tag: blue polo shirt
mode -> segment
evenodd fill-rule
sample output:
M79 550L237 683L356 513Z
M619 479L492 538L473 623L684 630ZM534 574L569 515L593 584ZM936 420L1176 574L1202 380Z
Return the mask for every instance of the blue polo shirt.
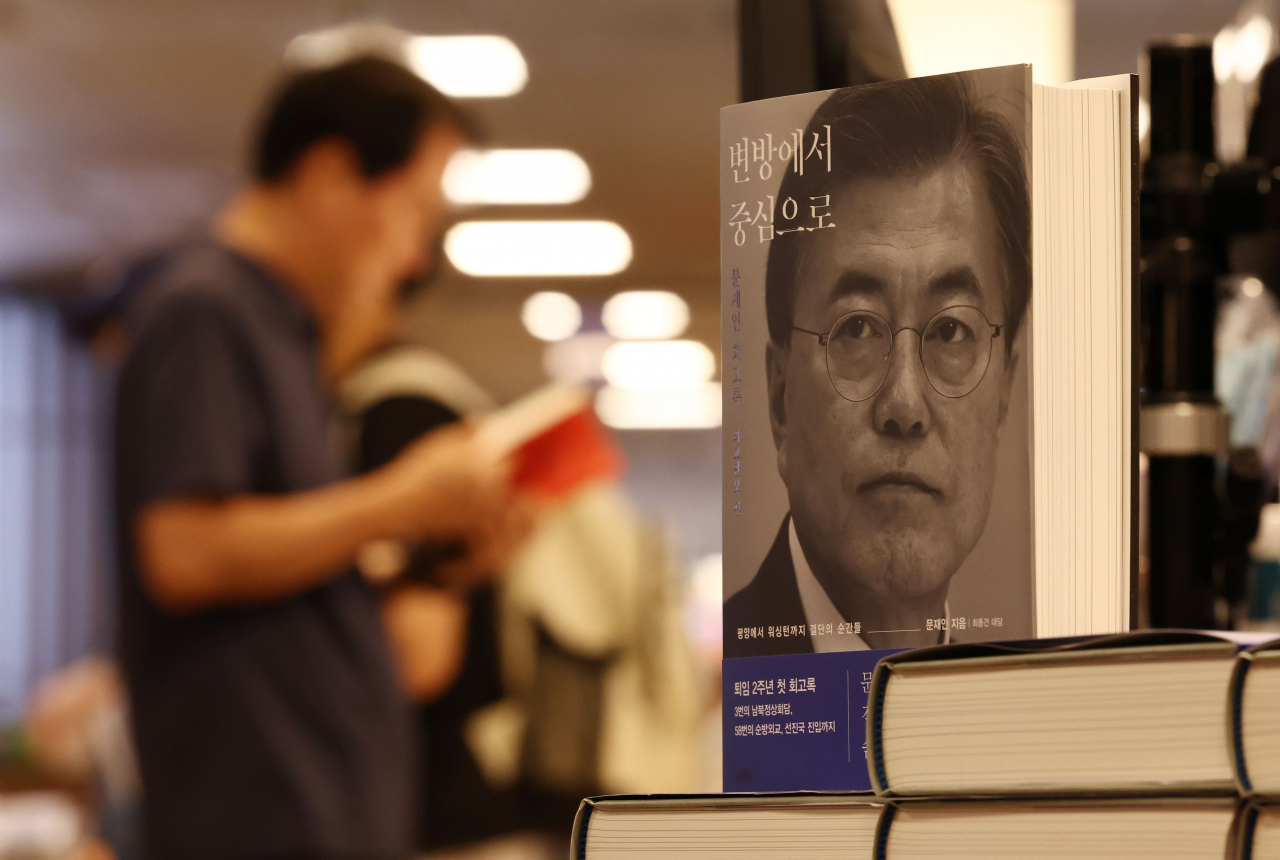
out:
M334 578L297 596L260 606L171 615L152 602L139 582L132 531L135 514L149 502L178 497L224 498L242 494L286 494L315 489L345 476L334 408L320 378L317 331L305 307L267 271L215 242L201 241L169 251L134 290L123 319L132 345L119 379L116 421L116 478L122 661L127 675L144 790L148 857L193 860L279 856L405 858L412 852L414 759L411 707L398 688L374 593L355 572L334 570Z

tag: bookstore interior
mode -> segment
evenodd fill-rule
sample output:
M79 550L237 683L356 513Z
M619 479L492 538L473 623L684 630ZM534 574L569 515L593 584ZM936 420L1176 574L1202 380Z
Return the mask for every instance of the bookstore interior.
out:
M722 860L966 858L1280 860L1280 0L579 0L248 4L0 0L0 66L31 89L0 89L0 292L0 860L262 860L287 857L466 860ZM392 267L398 236L420 248Z

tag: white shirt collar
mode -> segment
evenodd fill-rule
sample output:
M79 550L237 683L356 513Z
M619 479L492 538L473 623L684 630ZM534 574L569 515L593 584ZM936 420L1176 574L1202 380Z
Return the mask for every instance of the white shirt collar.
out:
M870 646L853 630L861 628L844 618L812 571L803 553L792 518L788 524L789 547L806 621L810 629L810 638L815 651L820 653L841 651L870 650ZM948 602L944 602L945 623L943 645L951 642L951 619Z

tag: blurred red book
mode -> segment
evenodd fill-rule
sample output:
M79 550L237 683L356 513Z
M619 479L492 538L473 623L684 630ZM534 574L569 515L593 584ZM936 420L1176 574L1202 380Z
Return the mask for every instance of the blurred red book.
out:
M512 456L515 462L514 485L546 502L559 501L592 482L616 479L625 470L625 457L613 438L596 417L589 391L581 387L563 384L551 384L483 418L477 432L480 441L496 456Z

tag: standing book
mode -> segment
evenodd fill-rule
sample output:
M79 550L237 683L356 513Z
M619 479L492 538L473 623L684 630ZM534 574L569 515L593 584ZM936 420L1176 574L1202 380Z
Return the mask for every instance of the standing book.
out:
M1136 77L1125 75L1051 87L1032 84L1030 66L1010 66L779 98L724 108L721 117L724 476L724 786L726 791L864 790L870 787L865 758L866 697L876 659L899 649L956 642L1114 633L1131 627L1136 581Z

